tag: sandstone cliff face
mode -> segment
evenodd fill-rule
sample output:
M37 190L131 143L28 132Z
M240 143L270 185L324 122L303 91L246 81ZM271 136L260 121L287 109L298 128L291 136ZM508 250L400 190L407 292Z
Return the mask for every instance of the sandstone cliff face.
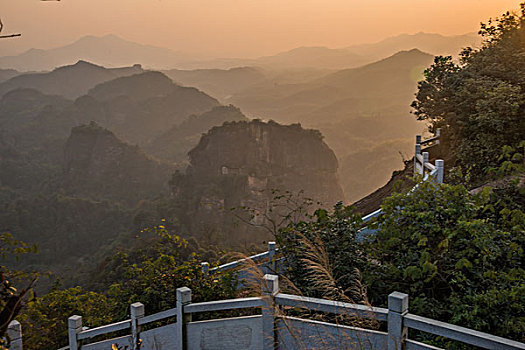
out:
M138 147L126 144L121 141L110 131L99 126L94 123L73 128L70 136L65 146L64 183L67 193L99 199L105 198L125 201L132 204L141 199L155 197L167 189L167 182L172 171L170 167L148 157Z
M202 137L198 145L189 152L190 163L185 175L173 177L173 195L183 211L181 216L194 234L218 230L232 238L232 232L241 230L233 224L234 220L230 209L245 206L256 209L261 213L269 213L272 200L275 195L272 191L279 190L281 194L287 191L294 193L304 191L303 196L323 203L327 208L345 198L337 177L338 163L333 151L323 142L321 134L315 130L305 130L298 124L286 126L271 121L267 123L256 120L249 122L240 122L226 123L220 127L215 127Z

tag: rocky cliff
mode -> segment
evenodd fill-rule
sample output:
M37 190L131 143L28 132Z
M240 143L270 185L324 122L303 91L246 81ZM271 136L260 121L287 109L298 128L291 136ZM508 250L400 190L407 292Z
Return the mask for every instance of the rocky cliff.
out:
M345 198L337 177L338 162L333 152L324 142L320 133L315 130L305 130L298 124L285 126L271 121L267 123L256 120L250 122L238 122L226 123L220 127L215 127L202 137L198 145L189 152L190 162L185 175L175 175L172 180L173 194L181 209L181 218L195 235L218 234L225 240L238 239L242 237L241 228L235 226L235 216L230 209L244 207L256 209L261 216L252 219L254 224L264 224L263 216L272 212L271 208L275 191L297 193L304 191L303 196L323 203L328 207Z
M137 200L155 197L167 189L167 182L172 171L170 167L150 158L136 146L132 146L122 142L110 131L99 126L93 122L91 124L79 126L72 129L71 134L65 145L64 183L68 194L90 197L96 199L102 198L125 201L133 205Z

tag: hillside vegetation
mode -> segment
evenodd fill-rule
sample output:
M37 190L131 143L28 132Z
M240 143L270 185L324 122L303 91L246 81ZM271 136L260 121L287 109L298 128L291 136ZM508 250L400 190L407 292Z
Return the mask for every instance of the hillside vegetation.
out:
M525 63L525 3L519 14L507 13L502 17L482 26L480 33L485 44L479 50L465 49L460 64L455 64L450 57L436 57L433 65L425 71L425 80L421 82L413 105L417 117L427 121L431 130L441 127L446 137L440 151L446 158L448 184L420 183L416 190L396 192L382 203L382 213L371 226L377 229L376 234L364 240L356 240L362 226L354 208L337 205L333 211L318 210L315 215L293 222L276 234L284 253L293 264L286 274L302 292L308 295L361 303L386 306L388 293L399 291L410 294L410 309L413 313L524 342L525 326L525 171L524 154L525 116L523 67ZM417 339L446 349L466 349L464 345L423 334L411 334ZM481 188L477 186L490 182Z

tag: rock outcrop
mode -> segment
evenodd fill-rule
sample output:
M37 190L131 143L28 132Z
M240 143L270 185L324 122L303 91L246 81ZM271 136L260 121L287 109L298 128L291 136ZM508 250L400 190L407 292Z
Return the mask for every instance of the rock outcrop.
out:
M267 123L257 120L249 122L238 122L226 123L220 127L215 127L202 137L198 145L189 152L190 162L185 175L175 175L172 180L173 195L181 208L180 217L194 235L211 234L220 234L222 240L228 240L230 245L237 240L247 238L241 231L246 230L235 225L237 215L230 209L246 207L253 209L259 215L249 218L255 226L265 224L265 217L279 214L272 206L274 197L287 191L321 202L328 208L338 201L344 200L344 195L337 177L338 163L334 153L324 142L321 133L315 130L305 130L298 124L284 126L272 121Z

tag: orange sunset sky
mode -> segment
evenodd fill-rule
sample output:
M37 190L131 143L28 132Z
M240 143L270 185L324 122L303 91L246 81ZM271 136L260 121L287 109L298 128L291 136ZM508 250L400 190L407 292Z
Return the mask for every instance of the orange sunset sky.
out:
M514 0L172 0L62 0L58 2L33 0L0 0L0 14L5 26L3 34L22 33L22 38L5 40L0 43L0 56L14 54L32 48L49 48L68 44L85 35L102 35L111 33L136 42L166 47L191 54L201 54L211 57L253 57L272 54L300 46L324 46L335 48L376 41L402 33L430 32L451 35L477 31L480 22L499 15L507 10L518 9L520 1Z

